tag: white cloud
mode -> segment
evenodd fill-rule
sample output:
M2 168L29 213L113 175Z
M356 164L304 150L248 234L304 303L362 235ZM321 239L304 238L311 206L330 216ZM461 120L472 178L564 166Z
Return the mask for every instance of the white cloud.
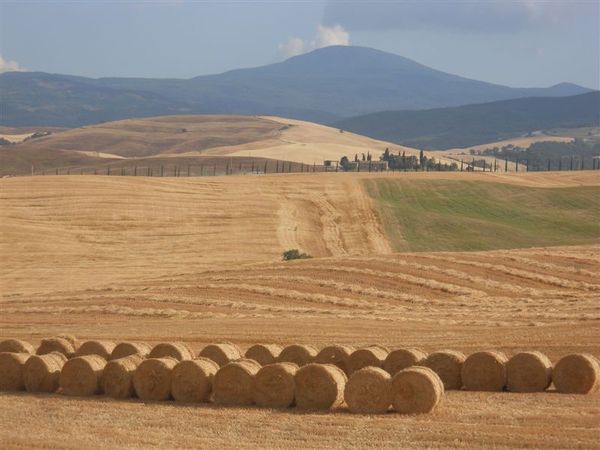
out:
M6 72L17 71L21 71L23 70L16 61L6 60L0 55L0 73Z
M279 50L287 57L296 56L315 49L331 46L341 45L346 46L350 44L350 37L348 32L340 25L327 26L319 25L316 36L312 41L306 42L302 39L298 37L292 37L284 44L279 44Z
M283 52L286 57L290 57L299 55L305 52L305 45L303 40L297 37L292 37L284 44L279 44L279 50Z
M339 25L335 25L330 27L319 25L318 29L317 36L313 44L313 48L321 48L329 46L340 45L346 46L350 44L349 34L343 27Z

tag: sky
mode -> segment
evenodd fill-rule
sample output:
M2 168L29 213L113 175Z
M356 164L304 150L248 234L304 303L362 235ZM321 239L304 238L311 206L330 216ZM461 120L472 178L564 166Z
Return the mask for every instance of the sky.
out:
M571 82L592 88L600 89L600 0L501 0L337 1L200 1L182 0L146 1L54 1L0 0L0 71L29 70L97 77L115 76L163 78L187 78L245 67L253 67L272 63L328 45L355 45L375 48L407 57L436 69L475 79L517 87L549 86L561 82Z

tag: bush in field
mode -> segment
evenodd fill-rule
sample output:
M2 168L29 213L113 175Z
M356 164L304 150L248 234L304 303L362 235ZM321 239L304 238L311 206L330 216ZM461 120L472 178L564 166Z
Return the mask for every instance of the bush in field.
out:
M289 249L291 250L284 251L282 260L285 261L293 260L298 259L306 259L311 258L311 256L305 253L301 253L298 249Z

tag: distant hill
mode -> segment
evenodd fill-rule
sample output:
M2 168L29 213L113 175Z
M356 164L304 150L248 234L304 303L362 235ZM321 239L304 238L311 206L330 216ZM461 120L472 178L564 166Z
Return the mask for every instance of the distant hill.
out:
M590 90L575 85L564 83L548 88L513 88L469 79L435 70L404 57L368 48L344 46L325 47L278 63L255 68L234 70L220 74L186 79L103 78L99 79L40 73L16 72L0 74L0 96L2 103L0 126L61 126L72 127L126 118L189 113L276 115L328 124L340 119L385 110L421 109L452 106L531 96L563 96L584 93Z
M50 126L73 127L133 117L143 117L156 115L185 113L189 110L186 106L151 92L128 89L106 87L88 78L49 74L38 72L8 72L0 75L0 97L2 101L0 112L0 124L6 126Z
M395 153L402 151L415 156L420 153L416 150L376 140L349 132L340 133L338 129L308 122L269 116L215 115L175 115L136 119L128 119L54 132L48 135L14 144L0 146L0 176L32 173L52 172L58 169L60 173L93 173L96 168L102 173L110 166L118 171L124 167L129 174L135 167L153 167L194 166L219 164L223 170L228 163L238 167L243 162L249 170L253 160L284 161L307 165L322 165L324 160L338 160L342 157L372 153L376 158L388 147ZM17 135L22 129L10 129Z
M408 146L427 149L446 149L456 147L465 147L493 142L518 136L534 131L555 128L569 128L600 124L600 91L573 96L556 98L526 98L448 108L444 108L416 111L391 111L375 113L339 121L335 125L340 128L375 138Z

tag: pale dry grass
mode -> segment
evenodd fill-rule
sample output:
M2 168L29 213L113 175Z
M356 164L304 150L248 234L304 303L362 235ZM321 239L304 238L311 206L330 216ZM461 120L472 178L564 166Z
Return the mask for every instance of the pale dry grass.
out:
M545 135L536 135L516 138L463 148L453 148L441 151L433 151L428 153L435 158L443 158L452 160L460 166L460 161L463 160L465 169L473 159L478 160L485 160L488 165L493 165L497 161L497 171L504 172L507 168L509 173L517 171L516 162L509 161L505 167L505 161L498 159L493 156L479 155L470 155L470 149L483 152L485 149L500 148L509 145L526 149L536 142L569 142L574 141L572 137L553 136ZM525 164L521 164L518 170L525 171ZM476 168L476 170L481 170L481 168Z
M214 447L221 448L328 448L368 447L398 448L399 444L409 447L450 448L479 447L594 448L597 444L598 426L597 419L600 409L600 396L556 395L544 393L520 394L464 392L447 392L441 405L431 414L415 416L386 415L373 417L343 413L303 413L294 409L285 411L256 408L226 408L204 405L183 405L171 403L155 403L147 406L137 401L116 401L104 398L90 399L77 399L43 395L19 394L0 394L0 403L3 409L3 419L0 423L0 436L5 447L70 448L147 448L153 446L164 448ZM35 423L36 433L23 433L21 428L13 424ZM49 409L56 415L48 416Z
M37 346L42 338L70 332L80 340L145 341L150 343L183 341L197 352L208 343L232 341L244 351L254 343L305 344L321 348L334 343L359 348L377 343L395 348L417 347L428 353L447 348L468 354L489 348L505 352L508 357L522 351L540 350L555 363L567 353L588 353L600 357L599 298L600 245L475 252L389 254L389 245L359 181L366 177L391 175L304 175L176 180L88 177L55 177L0 180L0 289L0 338L21 338ZM413 447L594 447L597 438L600 393L583 396L549 393L516 394L506 393L449 392L431 416L408 417L391 414L373 417L348 414L345 405L339 412L306 414L296 410L279 411L156 403L145 405L137 400L77 399L45 394L1 394L0 440L4 447L227 447L346 448L350 446ZM597 174L587 172L556 174L405 174L401 176L451 179L459 177L544 187L598 184ZM279 255L292 243L319 258L283 263ZM36 433L22 433L22 423L36 423ZM278 213L283 204L293 204L290 215Z
M407 156L418 156L420 150L374 139L346 131L341 133L339 129L305 121L269 116L265 116L261 118L288 127L283 129L269 139L259 142L255 142L236 146L211 149L208 153L217 155L228 154L232 156L252 156L293 161L312 165L313 163L322 164L324 160L338 161L345 155L352 161L356 153L361 159L363 154L371 153L376 161L387 147L391 153L396 154L405 152ZM446 156L440 155L441 160L447 161Z
M23 133L21 134L0 134L0 139L4 139L12 143L18 143L22 142L33 135L33 133Z

